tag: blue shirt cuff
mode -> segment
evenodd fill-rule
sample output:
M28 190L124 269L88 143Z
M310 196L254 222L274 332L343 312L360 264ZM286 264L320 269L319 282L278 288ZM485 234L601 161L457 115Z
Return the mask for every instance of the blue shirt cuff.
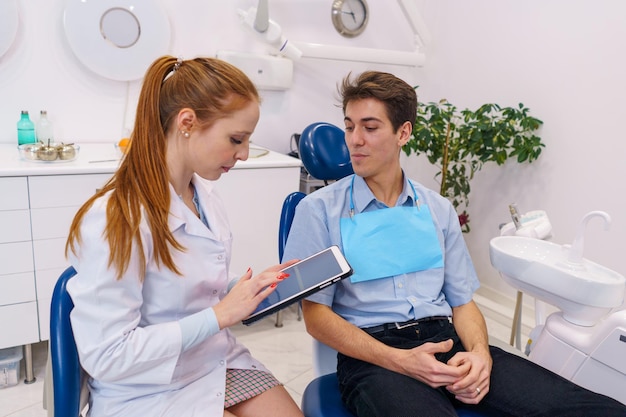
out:
M184 318L179 321L182 335L182 350L185 351L198 344L213 335L217 334L220 330L216 315L212 308L207 308Z

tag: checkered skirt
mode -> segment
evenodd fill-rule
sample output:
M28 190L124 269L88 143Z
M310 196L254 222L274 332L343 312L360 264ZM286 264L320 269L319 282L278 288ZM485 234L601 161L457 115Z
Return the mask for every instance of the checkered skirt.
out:
M258 370L242 369L228 369L226 377L226 391L224 407L226 409L260 394L274 387L282 384L270 373Z

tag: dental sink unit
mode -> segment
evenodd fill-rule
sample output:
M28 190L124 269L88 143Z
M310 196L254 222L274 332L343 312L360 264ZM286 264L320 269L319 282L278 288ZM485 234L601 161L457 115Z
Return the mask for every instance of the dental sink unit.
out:
M590 390L606 395L626 404L626 310L623 303L626 289L626 280L623 275L584 258L583 253L584 232L589 219L602 216L606 229L611 219L605 212L593 211L584 216L572 245L561 245L531 237L521 236L502 236L493 238L490 243L490 256L492 264L506 282L518 289L560 309L549 316L544 324L538 322L531 335L536 334L529 341L529 359L538 364Z
M581 257L574 262L569 260L570 251L568 247L545 241L527 237L515 236L499 236L490 241L490 255L492 265L500 272L503 279L512 286L562 310L565 319L577 325L590 326L611 310L622 303L626 286L626 279L618 273Z

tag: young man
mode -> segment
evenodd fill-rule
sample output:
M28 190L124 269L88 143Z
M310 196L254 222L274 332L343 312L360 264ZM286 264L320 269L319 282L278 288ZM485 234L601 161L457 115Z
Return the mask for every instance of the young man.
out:
M454 406L463 403L486 414L513 416L626 416L626 407L613 399L588 391L529 361L489 345L485 320L471 298L479 283L464 241L456 213L448 201L436 193L405 177L399 161L400 149L410 138L416 113L417 97L413 88L393 75L379 72L365 72L352 81L348 75L340 88L343 101L346 141L355 173L306 197L298 206L284 254L285 259L303 258L334 243L342 249L355 271L353 276L314 295L302 303L307 329L312 336L339 351L337 373L344 404L357 416L455 416Z

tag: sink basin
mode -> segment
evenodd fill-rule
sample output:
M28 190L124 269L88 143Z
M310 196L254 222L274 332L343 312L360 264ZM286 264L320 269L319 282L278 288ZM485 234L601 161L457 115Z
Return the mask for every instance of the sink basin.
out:
M626 287L626 279L621 274L583 258L579 262L573 263L568 261L568 247L550 242L527 237L515 236L499 236L490 241L490 257L492 265L500 272L504 280L515 288L561 309L566 320L578 325L591 326L612 309L621 305Z

